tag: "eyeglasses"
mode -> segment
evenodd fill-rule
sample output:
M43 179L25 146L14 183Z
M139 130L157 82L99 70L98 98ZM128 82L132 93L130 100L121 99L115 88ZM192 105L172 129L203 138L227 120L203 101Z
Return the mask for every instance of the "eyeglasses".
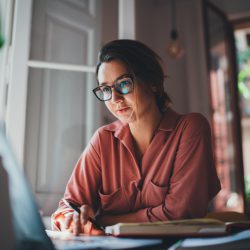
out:
M97 98L101 101L107 101L111 99L112 97L112 89L113 87L115 91L120 94L125 95L132 92L133 90L133 85L134 85L132 76L130 75L124 75L122 76L116 80L112 86L106 86L106 85L95 87L97 88L93 89L93 92Z

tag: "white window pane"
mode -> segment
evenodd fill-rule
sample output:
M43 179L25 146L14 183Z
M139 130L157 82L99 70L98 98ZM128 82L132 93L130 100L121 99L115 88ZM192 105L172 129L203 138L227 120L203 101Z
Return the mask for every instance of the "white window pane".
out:
M44 0L34 0L33 7L31 42L30 59L32 60L54 62L61 63L87 65L94 65L96 57L97 35L95 32L99 25L98 19L94 18L92 11L96 1L89 1L85 0L77 1L66 1Z
M65 71L37 69L30 69L28 88L27 113L26 146L25 155L25 168L32 184L34 190L38 195L49 194L47 193L62 195L65 189L66 184L76 162L86 145L90 137L89 132L93 133L98 126L98 112L97 108L99 104L91 90L96 86L95 74L91 73L84 73Z

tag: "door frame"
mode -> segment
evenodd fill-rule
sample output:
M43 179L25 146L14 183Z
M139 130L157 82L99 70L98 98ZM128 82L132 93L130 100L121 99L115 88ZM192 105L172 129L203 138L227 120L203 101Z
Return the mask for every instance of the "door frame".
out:
M208 7L215 13L223 20L225 27L225 33L227 37L226 46L229 59L231 63L231 69L230 67L231 74L230 89L232 97L231 109L232 109L235 118L233 124L233 139L235 143L236 157L236 162L237 166L235 170L236 172L236 186L238 193L241 198L243 211L242 212L246 213L246 197L245 193L244 170L243 164L242 145L242 141L240 117L239 100L237 85L232 83L238 83L238 74L236 56L235 42L233 30L233 24L228 19L226 14L215 5L207 0L203 0L203 7L204 27L205 45L206 49L207 71L207 75L210 99L210 104L212 100L210 82L210 78L209 74L211 66L210 57L210 50L209 52L210 44L208 22ZM212 110L209 114L212 115Z

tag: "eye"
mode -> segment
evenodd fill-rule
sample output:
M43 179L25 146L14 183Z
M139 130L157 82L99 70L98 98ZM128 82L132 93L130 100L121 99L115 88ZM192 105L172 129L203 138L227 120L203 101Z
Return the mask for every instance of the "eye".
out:
M102 89L103 92L106 93L110 93L111 92L111 88L108 86L104 86Z
M132 88L132 83L130 79L126 79L128 80L123 80L120 82L118 86L119 90L122 94L126 94L130 92L131 92Z
M120 86L121 88L125 87L131 83L127 80L123 80L125 81L120 82Z

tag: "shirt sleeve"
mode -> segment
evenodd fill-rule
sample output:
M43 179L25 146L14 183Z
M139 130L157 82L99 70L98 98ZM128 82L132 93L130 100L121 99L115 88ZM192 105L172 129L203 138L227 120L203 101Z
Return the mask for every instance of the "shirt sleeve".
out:
M210 126L206 119L201 115L197 114L193 114L185 123L174 163L172 175L170 179L169 186L164 203L158 206L143 209L137 211L137 216L139 221L159 221L179 219L204 217L206 215L209 201L217 194L220 189L220 183L216 172L213 155Z
M101 183L100 157L98 147L98 132L93 137L81 156L78 161L67 184L63 199L64 198L78 206L85 204L90 206L95 212L98 207L98 191L100 187ZM56 230L61 230L61 222L67 213L72 213L72 209L70 209L66 206L62 200L60 200L58 208L51 216L52 222L52 228Z

